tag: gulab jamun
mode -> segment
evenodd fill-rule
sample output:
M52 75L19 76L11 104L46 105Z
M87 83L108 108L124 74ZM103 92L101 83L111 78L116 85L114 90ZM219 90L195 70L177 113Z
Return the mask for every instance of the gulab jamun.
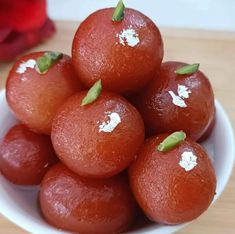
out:
M52 128L52 133L51 137L54 148L58 156L67 167L80 175L87 177L94 177L101 178L113 176L128 167L135 157L139 148L144 140L144 126L143 121L138 111L125 99L117 94L105 92L101 93L97 100L89 105L81 106L82 101L86 95L85 91L74 95L63 104L57 113L53 121Z
M47 67L48 63L46 55L52 55L57 54L52 52L37 52L24 56L15 63L8 76L6 88L6 98L11 109L17 118L24 124L37 133L50 134L51 131L52 119L59 106L69 97L76 92L81 90L81 87L74 71L71 60L71 57L63 54L55 61ZM37 68L37 62L39 61L42 67L43 71L39 72Z
M72 61L78 76L87 87L91 87L94 82L101 79L105 90L123 94L128 94L136 92L148 83L153 78L163 59L163 44L160 32L156 25L145 15L133 9L125 8L123 19L119 21L113 21L112 16L114 12L114 8L109 8L96 11L85 19L80 25L74 37L72 48Z
M132 97L133 102L142 115L144 120L147 133L148 136L161 133L167 133L182 130L186 132L187 136L197 141L207 130L213 121L215 111L214 96L211 85L207 77L199 70L193 73L181 75L176 73L176 70L183 67L188 64L177 62L166 62L162 64L160 69L156 76L150 83L141 93L134 97Z
M58 163L49 170L45 176L40 187L40 194L39 199L42 213L47 222L58 228L81 233L119 233L127 229L133 221L135 215L136 203L128 185L128 179L125 174L120 174L111 178L98 180L89 178L84 178L74 173L65 167L62 163Z
M147 139L140 151L136 160L131 166L129 170L129 178L131 187L137 201L147 216L153 221L166 224L177 224L193 220L203 213L207 209L211 203L215 194L216 182L215 172L211 162L207 154L200 145L188 138L170 150L165 152L159 152L157 148L161 142L165 139L167 135L163 134Z
M0 145L0 170L3 175L9 180L14 183L20 185L38 185L41 181L48 168L52 165L58 161L54 150L51 143L50 137L45 135L40 135L30 131L28 128L21 124L19 124L12 127L8 132Z

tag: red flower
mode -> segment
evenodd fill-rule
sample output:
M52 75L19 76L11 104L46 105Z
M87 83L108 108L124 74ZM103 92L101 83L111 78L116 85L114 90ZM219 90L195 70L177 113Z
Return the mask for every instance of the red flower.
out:
M0 0L0 61L8 61L13 59L25 50L30 48L34 46L39 43L46 38L50 37L55 31L54 23L47 17L46 10L46 0Z

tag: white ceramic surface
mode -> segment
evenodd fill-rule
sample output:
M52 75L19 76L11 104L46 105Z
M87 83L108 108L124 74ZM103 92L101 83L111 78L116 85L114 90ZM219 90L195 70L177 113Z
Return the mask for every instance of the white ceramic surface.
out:
M62 234L69 233L54 228L48 225L42 218L39 212L37 201L38 188L23 188L12 184L5 180L1 174L0 177L0 212L11 221L29 232L35 234ZM221 105L216 100L216 125L210 138L202 144L210 154L212 158L216 173L217 179L217 193L214 199L214 201L218 199L225 187L227 183L233 168L235 152L234 151L234 143L233 130L228 118ZM3 90L0 94L0 139L4 137L4 135L10 127L16 123L16 121L10 111L5 99L5 93ZM133 230L129 233L142 234L144 233L149 234L168 234L177 231L185 225L169 226L156 224L152 224L141 228Z

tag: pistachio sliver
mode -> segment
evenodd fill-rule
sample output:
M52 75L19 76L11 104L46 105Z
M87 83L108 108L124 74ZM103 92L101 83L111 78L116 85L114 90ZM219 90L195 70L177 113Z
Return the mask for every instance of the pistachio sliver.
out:
M59 60L63 57L63 54L59 52L45 52L43 55L36 60L36 69L40 74L44 74L47 73L47 72L52 65L53 65Z
M112 17L112 21L122 21L124 17L124 14L125 6L123 2L123 0L120 0L117 5L113 13Z
M92 87L91 87L87 93L87 94L83 99L81 103L81 106L87 105L92 103L100 96L102 89L102 85L101 80L97 80L99 81L96 81Z
M198 71L200 64L198 63L194 63L196 64L186 65L175 70L175 73L179 75L193 74L194 73Z
M173 133L167 137L157 146L157 150L161 152L166 152L174 148L179 144L186 138L186 134L182 131L178 131Z

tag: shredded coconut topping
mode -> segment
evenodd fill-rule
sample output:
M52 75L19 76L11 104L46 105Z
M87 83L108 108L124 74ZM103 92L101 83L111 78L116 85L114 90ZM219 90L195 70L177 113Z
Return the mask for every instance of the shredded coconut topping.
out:
M116 34L116 36L119 40L119 43L124 46L129 45L127 46L134 47L140 42L140 41L138 33L137 33L130 25L128 29L125 29L119 33Z
M112 132L117 126L121 121L121 119L118 113L110 113L110 111L108 115L109 119L110 120L102 122L99 126L99 132Z
M189 171L193 169L197 164L197 156L195 155L190 151L186 151L182 153L180 162L179 163L180 166L186 170L184 171Z
M190 92L191 94L191 90L189 90L189 88L183 85L178 85L178 91L177 89L178 95L176 95L173 91L169 91L167 92L171 95L173 104L180 107L184 108L187 107L187 106L184 99L190 98L189 97Z
M16 71L16 73L23 74L27 69L28 68L34 69L36 65L36 61L33 59L29 59L29 60L25 62L20 64Z

